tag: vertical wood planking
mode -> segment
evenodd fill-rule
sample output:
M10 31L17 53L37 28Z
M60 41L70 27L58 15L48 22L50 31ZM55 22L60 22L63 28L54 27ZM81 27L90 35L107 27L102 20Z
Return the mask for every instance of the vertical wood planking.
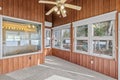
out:
M0 14L4 13L3 12L3 0L0 0L0 7L2 7L2 10L0 10Z
M104 0L103 4L104 3L103 7L104 5L104 11L105 13L110 11L110 0Z
M44 13L44 6L43 4L39 4L38 1L39 0L0 0L0 6L2 7L2 11L1 9L0 14L2 14L6 16L14 17L18 18L25 19L33 21L35 21L39 22L44 23L45 18ZM11 58L0 60L0 74L8 73L9 72L24 68L36 65L38 64L38 60L39 58L41 62L39 64L43 63L44 62L44 58L43 54L35 54L33 55L23 56ZM32 57L30 60L29 57ZM42 27L44 27L43 25Z
M14 58L14 70L18 70L19 68L19 58Z
M110 10L113 11L115 10L116 6L116 1L114 0L110 0Z
M2 67L3 64L1 59L0 61L0 74L4 73L3 72L3 65Z
M19 17L19 5L18 7L19 4L17 0L14 0L14 7L13 11L14 13L14 17Z
M14 71L14 59L8 59L8 63L9 63L8 67L9 71L7 72L11 72Z
M65 18L60 18L58 17L59 16L53 15L53 20L54 26L62 25L67 23L69 22L73 22L79 20L80 20L91 17L103 14L109 12L116 10L116 0L76 0L71 4L76 4L82 6L82 10L81 11L77 11L73 10L70 12L70 10L67 10L69 15ZM114 78L117 78L118 73L117 75L118 70L117 65L117 61L114 60L101 58L97 57L90 56L78 53L71 52L71 55L70 53L66 54L66 51L59 50L57 49L53 49L53 55L54 55L58 57L63 58L64 54L66 56L70 54L70 62L75 63L88 68L104 74L105 74ZM118 4L117 8L120 10L120 6ZM92 64L91 65L91 61L92 59L94 63ZM117 0L117 4L118 2L119 4L120 0ZM71 17L74 16L76 17Z
M2 73L4 74L8 72L9 72L8 64L9 65L8 59L4 59L3 61L2 59L3 68L2 66L3 72Z
M23 68L24 60L23 62L23 57L19 57L19 69L22 69Z
M9 9L8 4L9 6L9 0L4 0L3 3L3 15L9 15L8 12L9 14Z
M23 5L23 0L18 0L19 4L18 5L19 14L19 18L22 18L23 12L23 8L22 10L23 6L20 5Z
M115 61L112 61L111 59L110 64L110 76L114 77L115 79L116 75L115 76L116 73L115 66L116 68L115 63L116 65Z

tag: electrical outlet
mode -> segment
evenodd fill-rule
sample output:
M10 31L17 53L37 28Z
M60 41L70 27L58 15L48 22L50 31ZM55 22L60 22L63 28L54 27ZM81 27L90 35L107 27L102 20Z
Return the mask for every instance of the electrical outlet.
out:
M93 62L95 61L91 60L91 64L95 63Z
M29 60L31 60L31 56L29 56Z
M2 7L0 7L0 10L2 10Z

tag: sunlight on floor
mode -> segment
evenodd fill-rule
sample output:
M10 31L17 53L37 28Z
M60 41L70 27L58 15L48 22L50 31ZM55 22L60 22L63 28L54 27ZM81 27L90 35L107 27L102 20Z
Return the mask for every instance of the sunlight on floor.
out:
M43 65L39 65L41 66L49 68L55 70L57 70L70 73L75 74L76 74L87 77L95 77L91 75L90 75L77 72L69 70L66 70L62 69L49 66Z
M73 79L66 78L61 76L55 75L54 75L44 80L71 80Z

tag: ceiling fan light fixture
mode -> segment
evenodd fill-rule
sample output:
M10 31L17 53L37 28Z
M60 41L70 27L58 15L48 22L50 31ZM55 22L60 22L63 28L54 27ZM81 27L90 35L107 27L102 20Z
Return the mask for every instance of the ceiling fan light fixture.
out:
M57 6L54 10L56 13L58 11L58 7Z
M60 8L63 9L66 7L63 5L62 4Z
M57 14L60 15L60 11L57 11Z
M64 13L68 12L64 9L63 12Z
M67 0L56 0L56 2L52 1L44 0L39 0L39 3L50 4L56 5L45 14L48 15L55 11L57 15L58 14L60 16L66 17L67 16L66 12L67 14L66 8L68 8L76 10L81 10L81 7L79 6L66 3Z

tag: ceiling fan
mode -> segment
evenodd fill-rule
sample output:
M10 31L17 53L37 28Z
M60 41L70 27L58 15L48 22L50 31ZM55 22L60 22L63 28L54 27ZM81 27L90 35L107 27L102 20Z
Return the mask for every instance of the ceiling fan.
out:
M65 3L67 0L56 0L56 2L43 0L40 0L39 3L50 4L56 5L45 14L48 15L52 13L54 10L59 16L60 14L64 17L68 16L67 15L66 12L65 7L68 8L76 10L81 10L81 7L79 6L74 5Z

